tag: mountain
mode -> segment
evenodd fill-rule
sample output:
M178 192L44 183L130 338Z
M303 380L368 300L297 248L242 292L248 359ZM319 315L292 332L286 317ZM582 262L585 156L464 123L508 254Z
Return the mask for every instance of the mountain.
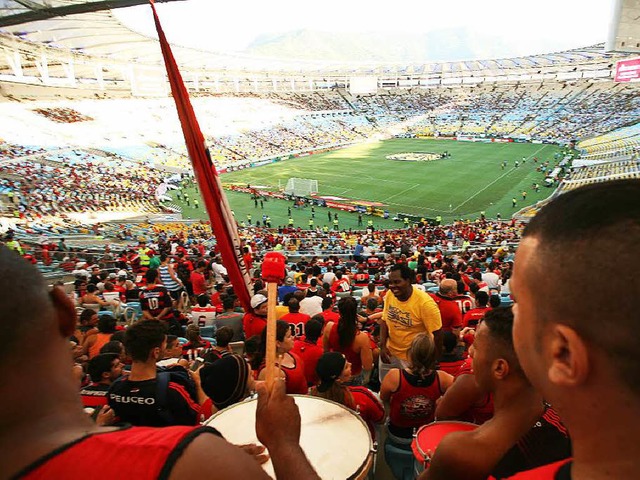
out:
M346 62L377 62L422 63L432 61L448 61L507 57L513 55L513 46L505 44L500 38L489 33L480 33L466 29L454 28L445 28L424 34L379 32L352 33L348 32L327 32L312 30L297 30L276 34L264 34L257 37L242 53L263 57ZM522 54L530 54L535 52L526 51Z

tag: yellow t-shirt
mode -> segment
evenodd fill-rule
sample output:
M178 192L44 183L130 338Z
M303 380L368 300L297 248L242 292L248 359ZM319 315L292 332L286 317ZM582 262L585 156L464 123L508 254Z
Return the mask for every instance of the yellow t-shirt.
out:
M280 319L289 312L289 307L285 305L276 305L275 311L276 313L276 319L278 320Z
M401 302L389 290L384 299L384 308L382 317L388 327L388 340L387 345L391 354L402 360L407 360L407 353L414 338L421 333L432 333L442 328L442 323L439 309L436 303L426 292L413 288L413 292L407 301Z

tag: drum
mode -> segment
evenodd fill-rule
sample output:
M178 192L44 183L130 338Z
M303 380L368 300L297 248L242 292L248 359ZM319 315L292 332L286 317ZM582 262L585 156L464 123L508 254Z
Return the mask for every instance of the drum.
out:
M429 466L430 456L436 449L441 440L449 433L474 430L479 426L472 423L456 421L438 421L422 426L417 432L411 445L416 462L415 467L416 476Z
M293 395L301 416L301 429L300 444L311 464L322 479L332 479L339 480L350 479L359 480L365 478L373 462L373 444L367 425L356 413L337 403L316 397L301 395ZM257 400L249 400L229 407L213 415L204 424L215 428L231 443L237 445L252 443L260 444L255 431L255 421ZM276 479L271 459L262 466L271 478Z

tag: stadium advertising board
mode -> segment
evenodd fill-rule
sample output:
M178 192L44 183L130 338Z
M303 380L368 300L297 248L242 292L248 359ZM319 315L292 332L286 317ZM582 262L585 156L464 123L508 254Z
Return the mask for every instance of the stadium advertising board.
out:
M616 70L614 80L617 82L629 82L640 81L640 57L636 58L618 61L616 65Z
M326 201L326 206L330 208L338 209L340 210L353 212L356 211L356 207L353 205L348 205L336 202L330 201Z

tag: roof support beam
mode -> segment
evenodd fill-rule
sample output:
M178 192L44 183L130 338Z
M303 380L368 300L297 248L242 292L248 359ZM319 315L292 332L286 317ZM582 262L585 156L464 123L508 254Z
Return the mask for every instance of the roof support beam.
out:
M148 0L99 0L94 2L87 2L77 3L56 7L42 7L26 12L7 16L0 18L0 27L16 25L58 17L77 14L135 6L148 3ZM183 0L155 0L159 3L165 3L173 1L185 1ZM18 2L25 6L30 7L29 2Z

